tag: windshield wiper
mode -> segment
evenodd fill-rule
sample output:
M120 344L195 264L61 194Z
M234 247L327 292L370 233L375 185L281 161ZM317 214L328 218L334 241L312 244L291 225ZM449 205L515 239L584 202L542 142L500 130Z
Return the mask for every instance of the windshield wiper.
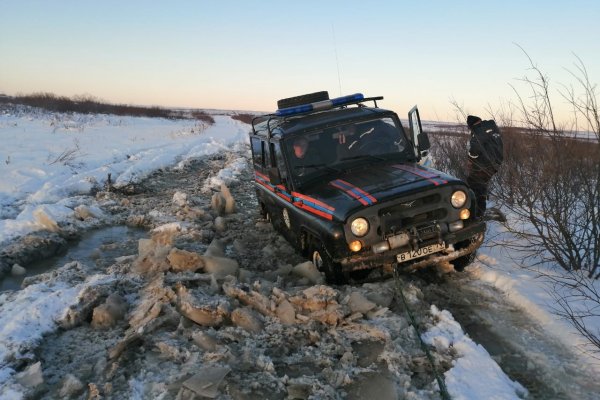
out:
M300 165L294 166L294 169L313 168L323 168L328 170L332 172L340 172L339 170L324 163L319 163L321 164L312 164Z
M384 158L373 155L363 154L365 155L360 155L348 157L345 157L340 160L341 161L353 160L358 159L364 158L368 159L372 159L380 161L386 161L386 159Z

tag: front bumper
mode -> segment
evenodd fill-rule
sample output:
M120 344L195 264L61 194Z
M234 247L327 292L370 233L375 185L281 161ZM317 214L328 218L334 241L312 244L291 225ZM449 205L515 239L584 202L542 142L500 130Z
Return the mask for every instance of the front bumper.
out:
M423 267L445 262L448 262L473 252L480 247L483 241L486 227L485 222L479 222L453 233L448 233L437 239L430 240L420 243L419 247L427 246L434 243L445 242L447 247L443 251L420 258L404 262L399 266L410 270L415 270ZM396 256L406 251L417 249L398 248L378 254L370 252L354 255L340 259L333 260L341 264L342 270L346 272L377 267L384 265L394 264L398 263ZM454 249L454 244L461 243L468 242L467 245L458 249Z

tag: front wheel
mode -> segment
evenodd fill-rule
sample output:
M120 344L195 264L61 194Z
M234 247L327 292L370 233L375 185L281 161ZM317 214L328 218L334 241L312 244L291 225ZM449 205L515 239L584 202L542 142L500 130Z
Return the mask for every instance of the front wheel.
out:
M475 250L474 252L458 258L450 262L453 264L454 268L457 272L461 272L476 259L477 252Z
M311 260L318 270L324 272L327 283L334 284L344 284L347 280L341 269L341 264L333 262L322 244L313 244L311 251Z

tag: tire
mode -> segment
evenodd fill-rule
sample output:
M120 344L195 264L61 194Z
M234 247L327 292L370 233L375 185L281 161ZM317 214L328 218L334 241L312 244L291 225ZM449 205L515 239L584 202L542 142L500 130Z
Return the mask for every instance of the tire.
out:
M302 95L288 98L281 99L277 101L277 105L278 109L281 109L320 101L329 100L329 96L327 91L319 91L321 92L316 92Z
M476 251L474 252L458 258L450 262L453 264L455 271L459 272L463 272L465 268L469 265L475 260L477 253Z
M326 282L330 284L334 284L339 285L347 283L347 277L342 273L340 264L333 262L322 244L313 243L310 259L320 272L321 271L325 274Z
M271 222L271 217L265 205L261 202L260 204L259 202L259 212L260 216L268 222Z
M349 275L354 280L359 281L359 282L364 280L370 275L373 270L374 269L361 269L363 270L359 270L351 271Z

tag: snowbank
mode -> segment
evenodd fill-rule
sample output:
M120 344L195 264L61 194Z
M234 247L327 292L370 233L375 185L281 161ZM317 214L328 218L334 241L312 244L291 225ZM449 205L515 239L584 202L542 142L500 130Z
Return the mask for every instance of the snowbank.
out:
M21 107L10 111L4 110L0 117L0 138L3 144L0 154L0 174L4 177L0 183L0 244L33 231L50 228L55 229L64 221L72 218L73 210L78 204L64 205L70 197L81 195L87 195L94 190L103 188L107 182L109 175L114 188L137 182L156 170L176 165L181 167L194 158L214 154L223 150L242 145L247 142L248 125L224 115L214 115L215 123L210 126L194 120L173 120L102 115L62 114L37 111ZM215 178L215 182L225 182L235 178L242 163L239 159L233 164L230 172L226 171Z
M445 382L451 398L456 400L483 399L517 399L525 397L528 391L518 383L509 379L481 345L475 343L462 331L461 327L447 310L439 311L435 305L431 305L431 313L438 322L422 335L424 341L428 344L435 347L439 353L454 351L457 357L451 369L445 373Z

